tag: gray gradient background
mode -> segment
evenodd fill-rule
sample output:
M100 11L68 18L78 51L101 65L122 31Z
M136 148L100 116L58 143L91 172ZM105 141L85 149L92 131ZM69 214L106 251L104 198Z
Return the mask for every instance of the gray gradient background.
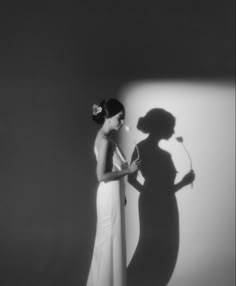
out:
M0 58L0 157L1 178L0 183L0 286L48 286L84 286L91 256L95 223L94 201L96 182L94 171L93 142L96 127L90 119L90 105L105 97L116 97L120 88L131 80L175 78L232 79L234 72L234 0L218 1L128 1L115 2L107 1L82 1L52 2L12 1L0 6L0 29L1 33Z

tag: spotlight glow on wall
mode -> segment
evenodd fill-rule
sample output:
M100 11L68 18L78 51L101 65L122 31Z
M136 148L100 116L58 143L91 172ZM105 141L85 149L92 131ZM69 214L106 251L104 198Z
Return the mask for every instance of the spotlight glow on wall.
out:
M176 267L169 286L210 286L234 285L234 265L235 221L234 217L235 205L234 189L235 185L235 156L234 152L235 124L235 90L234 83L226 82L152 81L147 82L134 82L124 87L120 92L120 98L126 109L126 124L131 127L128 133L123 128L121 144L129 159L136 143L145 138L145 135L135 128L139 117L143 116L152 108L159 107L167 110L176 117L175 136L168 141L161 142L161 147L169 151L172 155L178 174L176 181L190 168L190 161L184 149L175 139L176 136L182 136L191 156L193 168L196 174L193 190L190 186L185 187L176 194L178 203L180 218L180 249ZM140 194L126 182L126 194L128 202L126 208L127 261L129 263L134 253L139 236L138 199Z

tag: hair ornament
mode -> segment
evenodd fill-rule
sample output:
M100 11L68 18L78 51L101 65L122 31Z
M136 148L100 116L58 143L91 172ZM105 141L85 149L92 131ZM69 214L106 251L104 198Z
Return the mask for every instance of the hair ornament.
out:
M102 107L97 105L98 104L94 104L92 107L92 114L95 116L102 112Z

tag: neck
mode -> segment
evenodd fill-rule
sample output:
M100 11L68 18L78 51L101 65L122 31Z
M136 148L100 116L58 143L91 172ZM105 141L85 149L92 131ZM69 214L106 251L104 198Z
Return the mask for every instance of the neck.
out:
M161 138L154 136L150 135L146 138L146 142L149 144L150 148L159 148L159 143L161 139Z
M101 128L99 132L103 135L106 136L110 136L112 132L109 127L106 123L106 121Z
M156 136L152 136L154 135L150 134L147 139L149 141L154 143L155 144L160 143L158 142L162 139Z

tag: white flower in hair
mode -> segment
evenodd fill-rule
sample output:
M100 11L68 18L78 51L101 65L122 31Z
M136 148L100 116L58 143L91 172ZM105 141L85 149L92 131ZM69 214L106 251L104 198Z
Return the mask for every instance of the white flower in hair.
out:
M92 107L92 112L94 116L95 114L95 116L102 112L102 107L97 105L98 104L94 104Z

